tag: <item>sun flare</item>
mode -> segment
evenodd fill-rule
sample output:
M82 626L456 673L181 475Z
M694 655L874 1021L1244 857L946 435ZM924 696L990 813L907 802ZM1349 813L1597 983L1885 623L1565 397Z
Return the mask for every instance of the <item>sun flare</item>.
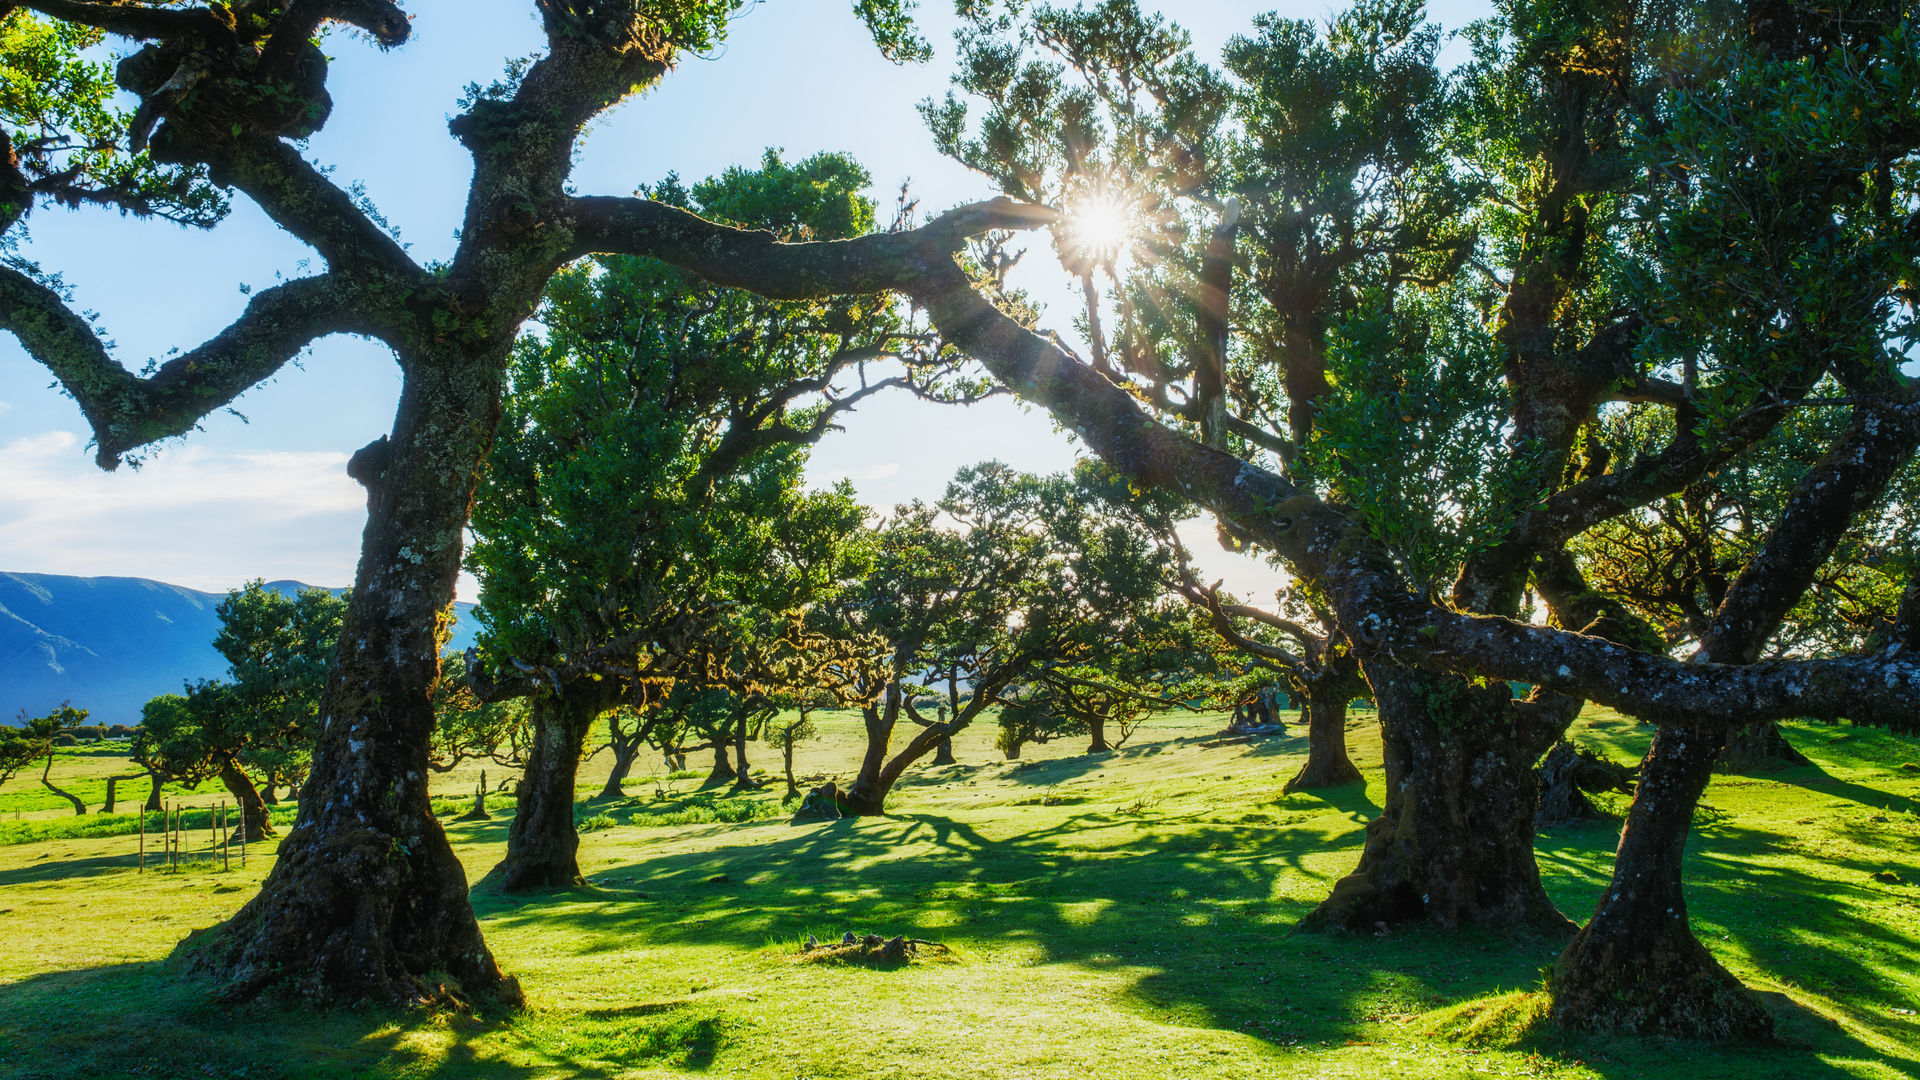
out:
M1065 223L1064 236L1069 260L1086 267L1111 265L1120 259L1129 244L1134 226L1132 209L1122 200L1111 193L1101 192L1089 194L1071 205Z

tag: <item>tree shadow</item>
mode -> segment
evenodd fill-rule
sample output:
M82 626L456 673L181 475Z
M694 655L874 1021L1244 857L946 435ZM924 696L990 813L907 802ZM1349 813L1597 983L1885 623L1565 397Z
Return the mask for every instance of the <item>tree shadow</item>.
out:
M598 1080L629 1076L638 1068L663 1065L697 1071L709 1068L727 1043L728 1020L695 999L652 1001L602 1009L497 1013L364 1007L320 1010L270 1003L229 1004L218 1000L214 984L182 974L167 961L151 961L58 971L0 984L0 1076L27 1078L95 1078L125 1076L294 1077L312 1075L432 1076L449 1080L527 1080L558 1075Z
M604 872L622 886L559 908L525 905L488 911L492 924L525 929L559 919L582 955L636 945L761 950L849 931L928 938L980 955L1029 950L1043 964L1071 964L1125 976L1127 1006L1161 1023L1235 1031L1276 1046L1310 1048L1400 1037L1400 1023L1441 1006L1540 984L1542 970L1559 951L1559 940L1417 929L1378 936L1299 934L1292 930L1355 856L1364 824L1378 809L1362 784L1275 800L1282 814L1311 800L1314 810L1297 821L1196 821L1200 815L1086 809L1035 813L1033 828L919 812L798 827L770 823L737 827L717 846L618 863ZM1787 889L1775 869L1749 867L1750 849L1770 841L1715 828L1689 857L1689 891L1700 927L1717 932L1730 906L1755 912L1739 933L1755 935L1789 921L1781 910L1794 896L1817 897L1821 882L1808 877ZM1585 917L1605 886L1618 822L1597 822L1544 835L1538 848L1543 879L1564 910ZM1918 1063L1868 1044L1847 1031L1817 1027L1800 1046L1698 1048L1718 1062L1743 1062L1770 1074L1848 1076L1822 1057L1876 1060L1909 1074ZM1673 1050L1667 1042L1550 1035L1540 1046L1610 1077L1633 1075ZM1912 942L1847 910L1850 890L1832 895L1833 935L1907 953ZM1805 967L1785 952L1752 952L1763 971ZM1884 1017L1870 1029L1892 1040L1894 1020ZM1857 967L1833 977L1861 979L1873 973ZM1803 944L1824 931L1803 927Z

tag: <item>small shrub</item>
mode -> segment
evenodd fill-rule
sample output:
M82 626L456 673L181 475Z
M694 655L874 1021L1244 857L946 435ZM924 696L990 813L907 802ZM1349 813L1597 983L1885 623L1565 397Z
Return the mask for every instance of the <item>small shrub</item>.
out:
M629 817L629 824L645 827L659 827L695 824L742 823L775 817L783 813L781 805L771 799L721 798L708 795L692 795L671 801L660 807L638 810Z
M600 831L613 827L618 823L610 815L602 814L597 814L580 820L577 824L578 831L584 833Z
M62 733L53 737L51 741L52 745L58 747L70 747L77 746L79 741L76 736L70 733Z

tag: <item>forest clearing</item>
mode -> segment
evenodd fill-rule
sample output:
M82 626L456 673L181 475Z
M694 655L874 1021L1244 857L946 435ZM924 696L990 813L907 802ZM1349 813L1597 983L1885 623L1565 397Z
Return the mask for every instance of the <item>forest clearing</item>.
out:
M33 945L0 950L0 1065L10 1077L651 1077L1364 1077L1908 1077L1920 1059L1920 770L1901 769L1909 745L1880 731L1820 724L1789 725L1816 765L1761 778L1720 776L1704 797L1687 857L1693 927L1719 960L1772 1004L1783 1045L1755 1046L1570 1036L1527 1025L1558 941L1404 929L1378 935L1290 933L1350 864L1381 792L1372 712L1356 710L1348 732L1368 785L1279 796L1305 748L1298 731L1256 744L1204 749L1221 717L1158 717L1120 752L1087 756L1073 739L1033 748L1025 761L997 761L983 731L960 739L960 764L919 770L902 784L891 816L789 826L776 788L739 797L776 816L746 824L633 825L669 803L654 794L695 795L701 776L635 775L623 802L582 801L584 828L580 858L589 886L528 899L476 891L474 904L491 943L536 1004L523 1013L295 1009L211 1004L199 983L169 975L165 958L186 932L229 917L272 865L259 847L247 869L136 873L133 834L0 845L0 938ZM1597 822L1543 833L1536 848L1546 889L1566 912L1590 911L1605 884L1618 824ZM891 970L799 962L807 935L836 939L847 930L936 940L952 949ZM473 880L500 858L508 822L457 823L478 769L442 776L436 805ZM840 771L858 748L858 718L832 713L797 757L804 774ZM1619 761L1644 753L1647 730L1603 710L1590 710L1575 737ZM0 792L0 828L27 822L85 823L32 787ZM109 760L70 756L57 766L63 779L101 773ZM583 766L582 791L598 789L608 756Z

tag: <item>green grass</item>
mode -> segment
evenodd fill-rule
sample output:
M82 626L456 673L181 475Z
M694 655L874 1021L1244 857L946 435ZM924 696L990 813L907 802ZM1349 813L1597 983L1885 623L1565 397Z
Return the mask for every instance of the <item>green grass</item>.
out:
M1420 931L1360 937L1293 934L1291 927L1352 864L1381 795L1377 744L1363 721L1351 732L1368 785L1280 797L1305 748L1298 737L1204 751L1196 744L1219 718L1167 719L1120 753L1090 757L1055 742L1016 764L993 760L987 730L965 733L955 767L914 769L887 818L792 826L783 820L667 822L673 815L721 804L778 814L784 787L732 798L697 793L698 775L636 777L623 800L583 801L581 814L615 822L582 836L580 859L594 886L532 898L476 893L476 908L503 967L523 979L532 1007L514 1015L305 1010L221 1003L165 963L179 937L235 911L270 865L259 848L246 870L135 874L125 838L66 837L0 849L0 1075L12 1077L819 1077L1115 1078L1218 1077L1910 1077L1920 1072L1920 1003L1920 887L1875 881L1876 872L1920 883L1920 774L1899 768L1920 751L1883 733L1809 724L1790 733L1819 765L1766 777L1717 778L1687 858L1693 927L1726 966L1777 1003L1785 1041L1765 1048L1561 1037L1540 1022L1537 989L1554 942ZM1605 883L1616 827L1596 824L1544 834L1536 847L1545 883L1564 911L1584 919ZM837 938L846 930L933 939L953 956L893 969L797 962L804 937ZM830 716L823 739L804 748L797 772L845 775L856 759L857 721ZM473 880L500 858L508 819L447 826ZM1646 732L1600 710L1588 716L1581 740L1623 760L1644 749ZM472 779L454 777L445 790L470 794Z

